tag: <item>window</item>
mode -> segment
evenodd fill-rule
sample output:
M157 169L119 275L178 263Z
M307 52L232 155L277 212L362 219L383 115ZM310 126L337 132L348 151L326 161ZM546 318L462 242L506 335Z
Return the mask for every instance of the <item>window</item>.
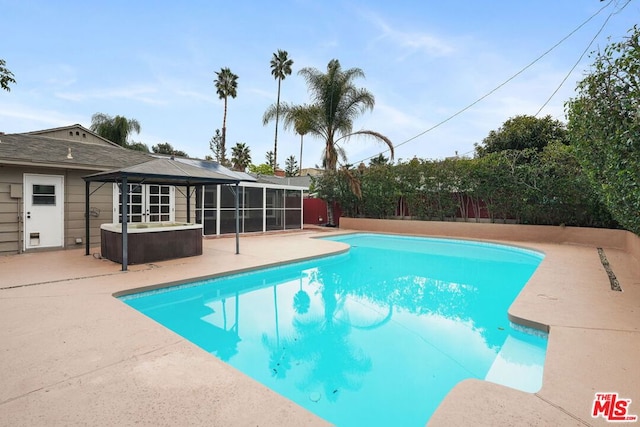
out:
M238 200L239 204L238 219L240 233L259 232L302 228L302 191L282 188L270 188L257 184L253 185L247 184L238 186ZM205 235L214 234L225 234L235 232L236 219L235 214L235 186L225 185L209 185L204 187L204 191L197 191L196 196L196 221L203 224Z
M55 185L46 185L34 184L33 186L32 193L33 197L32 202L33 205L56 205Z
M128 184L128 194L129 204L128 209L127 222L131 223L150 222L170 222L175 220L175 210L174 187L167 185L154 185ZM122 223L122 209L120 185L114 183L114 223Z

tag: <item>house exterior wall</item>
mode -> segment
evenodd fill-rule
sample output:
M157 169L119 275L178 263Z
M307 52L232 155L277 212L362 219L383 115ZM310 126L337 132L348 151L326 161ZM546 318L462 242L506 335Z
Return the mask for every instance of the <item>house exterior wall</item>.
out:
M186 187L175 186L175 222L187 222L187 208L186 197L187 191ZM191 215L190 222L195 223L195 198L194 187L191 187Z
M5 254L18 252L18 210L22 208L22 195L19 199L11 198L11 186L22 186L22 171L15 168L3 167L0 170L0 255Z
M81 177L94 172L72 170L65 172L65 224L64 228L65 236L65 248L83 247L85 240L85 182ZM100 183L92 183L90 187L90 246L94 247L100 245L100 224L112 222L112 203L113 197L111 184L105 184L100 187ZM81 243L76 243L76 239L81 239Z
M54 129L40 132L34 132L34 134L47 137L65 140L69 140L87 142L109 146L113 145L101 138L96 136L90 132L87 132L85 128L79 127L74 127Z
M34 174L64 176L64 248L82 247L85 241L85 183L82 177L94 171L69 170L48 168L2 166L0 170L0 255L16 254L23 251L22 234L24 229L23 218L23 210L24 202L21 191L20 198L11 198L11 186L23 186L24 174ZM90 218L90 242L92 247L100 245L100 224L105 223L110 223L112 216L112 185L105 185L98 189L98 185L92 184L91 189L92 193L90 207L94 213ZM77 238L81 239L81 243L76 243Z
M0 256L19 253L23 251L24 245L22 241L24 229L23 218L24 200L20 190L20 198L11 198L11 186L17 186L22 188L25 174L55 175L64 177L64 249L85 247L85 181L81 178L96 171L72 170L47 168L2 166L0 170ZM100 246L100 228L101 224L113 222L113 184L90 183L90 246L94 248ZM175 220L179 222L187 222L186 187L176 187L175 198ZM195 222L196 197L192 193L191 204L191 222Z

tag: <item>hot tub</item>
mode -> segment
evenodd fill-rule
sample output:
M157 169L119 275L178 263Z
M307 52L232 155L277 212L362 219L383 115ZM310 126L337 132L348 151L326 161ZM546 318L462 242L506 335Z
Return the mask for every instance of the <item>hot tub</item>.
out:
M128 264L138 264L178 258L202 255L202 225L186 223L133 223L127 225L128 259ZM103 257L115 262L122 263L122 224L101 224L101 251Z

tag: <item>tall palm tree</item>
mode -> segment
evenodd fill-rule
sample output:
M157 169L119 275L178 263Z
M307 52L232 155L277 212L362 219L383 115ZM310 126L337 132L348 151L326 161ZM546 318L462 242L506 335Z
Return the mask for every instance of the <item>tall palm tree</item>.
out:
M238 76L232 73L228 67L223 67L219 72L215 72L217 77L214 82L219 99L224 99L224 110L222 132L221 151L224 157L226 152L226 129L227 107L228 97L236 98L237 94L237 82ZM223 162L226 162L226 158L222 158Z
M322 161L326 172L336 172L339 159L345 164L347 160L344 149L337 143L342 140L347 140L353 136L360 135L373 138L386 144L389 148L392 160L394 155L394 147L389 138L376 131L368 130L353 131L353 122L360 114L373 109L375 102L374 95L364 88L357 88L354 83L355 78L364 77L364 72L358 68L342 69L338 60L334 59L328 62L326 74L312 67L302 68L298 73L305 78L311 97L311 104L308 108L308 133L324 139L325 144ZM356 177L347 168L343 168L349 180L352 190L356 196L360 197L360 184ZM334 225L333 209L330 205L327 213L329 224Z
M292 111L293 125L296 133L300 135L300 143L299 172L300 177L302 173L303 145L303 139L306 134L310 131L311 118L309 117L310 111L308 107L304 106L296 108Z
M273 166L275 171L277 163L277 149L278 129L279 113L280 99L281 81L285 79L287 75L291 75L292 71L293 60L289 59L287 51L279 50L278 49L277 54L273 52L273 56L270 62L271 69L271 73L278 82L278 86L276 106L274 148L274 161Z
M134 119L128 119L125 117L117 115L114 118L107 114L101 113L95 113L91 119L92 122L90 128L95 133L121 146L125 147L129 147L128 139L131 132L140 133L140 125L138 121Z
M232 153L232 157L231 160L233 169L238 171L242 171L244 172L251 162L250 148L244 143L239 142L231 149Z
M296 133L300 135L300 171L302 168L303 138L310 130L311 124L313 120L313 115L318 113L308 105L291 105L284 102L279 108L273 103L265 112L263 116L263 125L265 125L276 117L279 112L282 116L284 129L290 129L292 126Z
M347 140L352 136L360 135L370 137L383 142L389 147L391 159L394 154L393 145L389 138L377 132L370 130L361 130L353 132L353 122L360 114L373 109L375 102L374 96L367 90L363 88L357 88L354 84L355 78L364 77L364 72L358 68L342 69L338 60L334 59L328 63L326 74L312 67L302 68L298 73L305 78L312 100L310 114L309 133L321 138L326 142L323 154L323 164L326 170L336 171L339 160L346 162L344 151L337 143L343 139Z

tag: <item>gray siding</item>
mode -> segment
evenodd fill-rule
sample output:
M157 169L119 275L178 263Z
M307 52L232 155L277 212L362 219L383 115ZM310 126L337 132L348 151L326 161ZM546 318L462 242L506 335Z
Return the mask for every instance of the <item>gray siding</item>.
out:
M43 131L31 132L31 134L65 140L79 141L104 145L107 146L114 146L104 139L97 136L90 131L79 126L71 126L67 127L45 130Z
M0 168L0 255L18 252L18 207L19 203L22 211L22 198L18 199L11 198L10 193L11 185L22 185L22 171L15 168L7 167Z
M64 204L64 242L65 248L77 248L84 247L85 239L85 183L82 177L94 171L85 171L27 167L23 168L5 166L0 169L0 255L15 254L22 250L22 238L23 226L18 220L18 209L23 210L23 199L10 198L10 189L12 184L22 185L24 173L59 175L64 176ZM106 184L98 189L99 184L93 182L89 191L93 192L90 199L90 206L99 215L90 217L90 243L92 248L100 245L100 224L105 223L110 223L112 219L112 184ZM83 239L81 243L76 243L77 238Z
M65 175L65 247L69 248L76 247L84 247L85 241L85 183L81 176L89 174L85 171L68 171ZM100 225L104 223L112 223L112 185L108 183L100 187L100 183L92 183L90 189L90 209L94 214L90 216L90 243L91 247L100 246ZM76 243L77 238L81 239L81 243Z

